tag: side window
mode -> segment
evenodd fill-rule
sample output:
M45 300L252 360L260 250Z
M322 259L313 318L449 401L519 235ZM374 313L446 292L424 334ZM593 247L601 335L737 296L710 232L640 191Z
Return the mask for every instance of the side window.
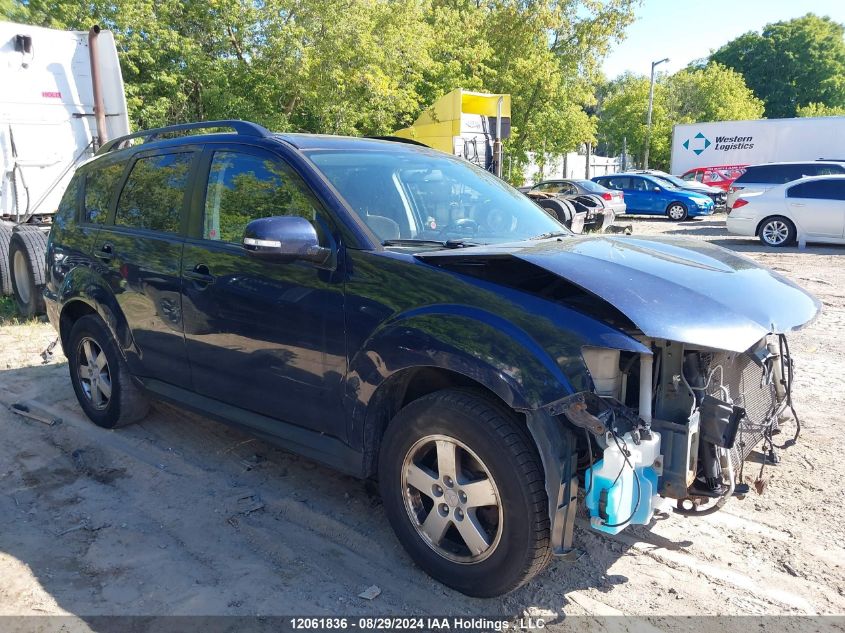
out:
M710 176L710 172L703 172L699 171L694 173L694 179L699 182L704 182L706 177Z
M271 159L249 154L230 151L218 151L214 153L209 173L205 201L204 226L203 238L240 244L247 224L252 220L265 217L295 215L303 217L314 223L320 235L320 224L315 222L320 206L301 179L289 166L277 159Z
M645 192L649 190L650 183L644 179L640 178L631 178L630 188L634 190L639 191Z
M813 164L815 165L806 166L804 170L808 176L823 175L834 175L843 173L843 169L840 165L832 164Z
M787 197L792 198L805 198L816 199L839 200L845 200L845 180L830 180L820 180L803 183L792 187L787 191Z
M127 179L118 201L115 217L116 225L173 233L179 233L186 189L193 153L185 152L142 157L136 161Z
M557 183L549 182L545 182L547 183L542 183L534 187L533 190L543 193L556 193L560 187Z
M686 181L691 181L696 180L699 174L699 172L687 172L681 176L682 179Z
M811 192L809 185L813 183L802 183L789 188L787 191L787 198L802 198L813 197L809 195Z
M120 162L95 169L88 172L85 178L85 193L83 219L84 222L99 224L105 222L109 211L109 206L116 186L125 169L125 162Z
M59 203L56 215L56 221L65 224L76 220L77 216L78 202L78 189L81 178L79 175L75 175L69 183Z
M614 178L610 178L601 182L602 185L608 188L613 189L619 190L630 189L630 179L626 177L618 177Z

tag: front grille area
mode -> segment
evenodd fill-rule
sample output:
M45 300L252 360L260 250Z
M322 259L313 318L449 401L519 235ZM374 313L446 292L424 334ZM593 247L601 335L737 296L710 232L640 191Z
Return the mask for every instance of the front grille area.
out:
M733 466L737 472L745 459L762 440L767 429L774 429L777 422L778 405L773 374L772 359L762 366L748 353L739 354L722 352L710 355L709 364L711 379L707 389L708 394L723 400L729 399L735 404L744 407L747 414L740 424L735 444L731 452Z

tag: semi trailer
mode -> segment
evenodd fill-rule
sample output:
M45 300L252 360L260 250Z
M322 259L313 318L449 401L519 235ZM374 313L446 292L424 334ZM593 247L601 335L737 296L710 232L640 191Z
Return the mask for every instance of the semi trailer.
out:
M64 31L0 21L0 187L0 293L13 295L22 316L33 316L44 312L41 292L45 282L45 259L48 233L67 184L78 166L92 156L98 147L109 139L130 132L123 83L114 36L94 25L89 31Z

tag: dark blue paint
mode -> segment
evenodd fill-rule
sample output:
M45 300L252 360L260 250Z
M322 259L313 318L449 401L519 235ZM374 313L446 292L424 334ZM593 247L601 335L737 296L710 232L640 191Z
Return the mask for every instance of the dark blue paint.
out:
M80 224L77 217L57 217L48 248L49 280L45 294L51 321L59 328L61 317L83 306L99 313L114 334L133 374L155 381L157 391L188 402L192 393L205 402L221 402L220 411L241 411L244 415L218 414L268 433L268 419L310 430L358 454L365 454L380 390L408 372L427 367L448 370L490 390L515 409L533 411L572 393L592 388L580 353L586 344L649 354L635 335L596 317L594 308L612 304L647 334L726 348L752 344L770 329L792 329L814 316L818 304L796 286L743 258L699 243L571 237L498 246L443 250L384 249L301 150L368 148L399 152L433 152L424 148L375 140L295 135L262 138L216 135L189 137L193 146L247 146L264 150L290 163L329 212L332 257L325 263L276 261L252 257L240 246L201 240L203 174L195 175L185 203L187 217L180 235L162 236L124 228ZM512 258L569 280L595 297L595 306L579 309L488 277L469 276L450 266L454 258ZM169 139L107 154L116 157L185 146L185 139ZM96 257L104 245L112 247L110 258ZM79 179L102 158L79 169ZM278 436L302 437L281 429ZM335 460L349 465L348 453Z

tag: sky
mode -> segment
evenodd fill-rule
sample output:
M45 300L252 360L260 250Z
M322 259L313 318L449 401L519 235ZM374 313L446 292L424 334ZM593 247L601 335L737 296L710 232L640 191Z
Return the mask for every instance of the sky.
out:
M615 45L603 65L604 74L611 79L626 71L646 75L650 73L651 62L668 57L670 61L659 66L658 71L673 73L683 68L692 60L704 57L732 39L750 30L759 31L768 23L799 17L809 12L830 17L840 23L845 23L845 0L643 0L642 5L635 10L637 20L628 27L625 41Z

